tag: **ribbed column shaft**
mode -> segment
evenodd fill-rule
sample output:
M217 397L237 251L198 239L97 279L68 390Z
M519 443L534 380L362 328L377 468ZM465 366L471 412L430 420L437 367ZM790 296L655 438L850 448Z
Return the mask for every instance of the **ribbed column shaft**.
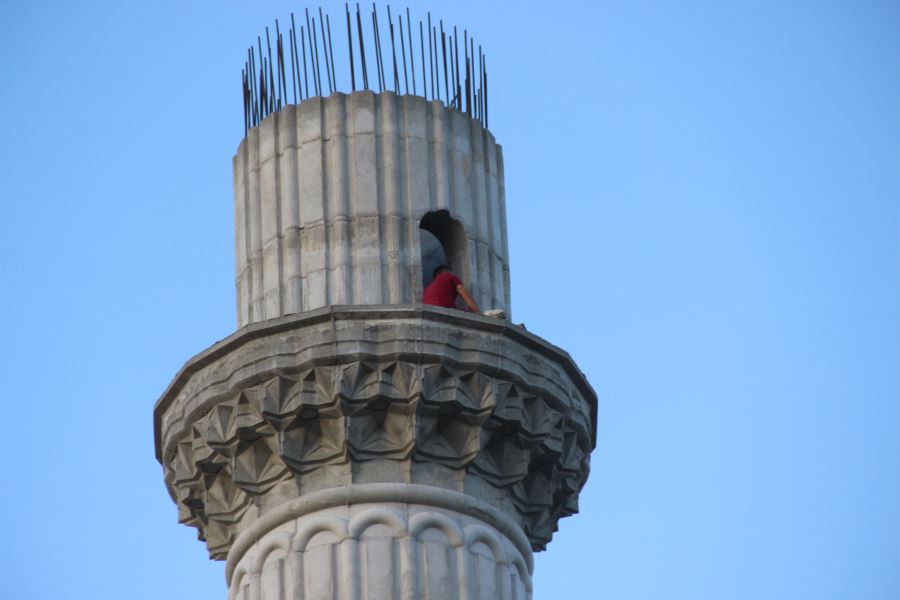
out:
M451 265L471 290L480 307L510 310L509 273L501 148L478 121L437 101L389 93L357 92L310 99L269 116L243 140L234 159L235 241L238 326L334 304L366 305L420 302L423 287L420 222L429 211L444 210L463 227L463 238L454 240L459 247Z
M396 490L390 493L391 484L372 486L405 501L345 502L339 493L330 494L335 502L285 504L281 520L273 520L271 529L260 527L245 532L229 557L226 569L230 600L525 600L531 598L531 550L522 550L490 521L491 512L479 516L474 502L467 512L440 504L453 504L454 495L428 493L426 487L395 484ZM438 505L418 502L438 499ZM466 507L465 500L454 508Z

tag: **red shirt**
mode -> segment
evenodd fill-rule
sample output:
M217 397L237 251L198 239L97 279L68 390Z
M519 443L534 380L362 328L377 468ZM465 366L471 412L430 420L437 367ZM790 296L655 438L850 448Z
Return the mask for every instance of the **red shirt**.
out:
M454 274L448 271L444 271L436 276L430 284L425 288L423 296L423 303L442 307L453 308L456 306L457 290L457 286L462 285L462 281Z

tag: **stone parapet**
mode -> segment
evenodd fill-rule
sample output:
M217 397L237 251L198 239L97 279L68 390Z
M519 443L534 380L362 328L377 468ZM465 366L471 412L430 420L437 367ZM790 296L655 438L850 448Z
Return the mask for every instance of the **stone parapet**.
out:
M312 98L284 107L250 130L234 155L235 258L238 326L330 305L370 305L420 302L423 283L420 222L430 211L445 210L464 232L448 242L452 266L472 292L479 306L510 311L509 268L502 153L492 134L465 113L420 97L363 91Z
M157 404L154 412L157 455L182 522L197 527L213 558L225 558L242 537L292 503L321 494L368 485L396 484L456 494L505 514L532 548L541 549L550 540L558 519L577 511L577 496L587 477L590 452L594 445L597 397L566 352L505 321L452 310L418 305L400 306L330 307L248 326L188 361ZM514 534L503 533L528 563Z

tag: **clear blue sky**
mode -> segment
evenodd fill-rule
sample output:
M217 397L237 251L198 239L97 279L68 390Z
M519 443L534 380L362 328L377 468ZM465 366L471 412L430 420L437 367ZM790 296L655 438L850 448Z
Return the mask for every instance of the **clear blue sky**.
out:
M547 552L536 556L535 597L625 600L891 600L900 598L900 3L884 1L659 2L413 3L413 14L432 13L477 34L491 60L491 129L504 148L515 320L571 353L600 395L598 442L579 515L565 520ZM306 5L286 2L5 2L0 3L0 174L4 232L0 239L3 410L0 568L4 599L225 598L223 564L211 562L191 529L178 525L153 450L151 407L184 361L234 330L231 158L242 136L239 80L245 49L266 26ZM327 4L339 16L344 4Z

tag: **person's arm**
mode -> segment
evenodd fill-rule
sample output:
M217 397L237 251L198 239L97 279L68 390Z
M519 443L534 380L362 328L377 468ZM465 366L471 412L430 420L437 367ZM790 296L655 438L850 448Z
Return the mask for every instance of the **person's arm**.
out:
M474 313L481 313L475 301L462 284L456 286L457 291L470 311Z

